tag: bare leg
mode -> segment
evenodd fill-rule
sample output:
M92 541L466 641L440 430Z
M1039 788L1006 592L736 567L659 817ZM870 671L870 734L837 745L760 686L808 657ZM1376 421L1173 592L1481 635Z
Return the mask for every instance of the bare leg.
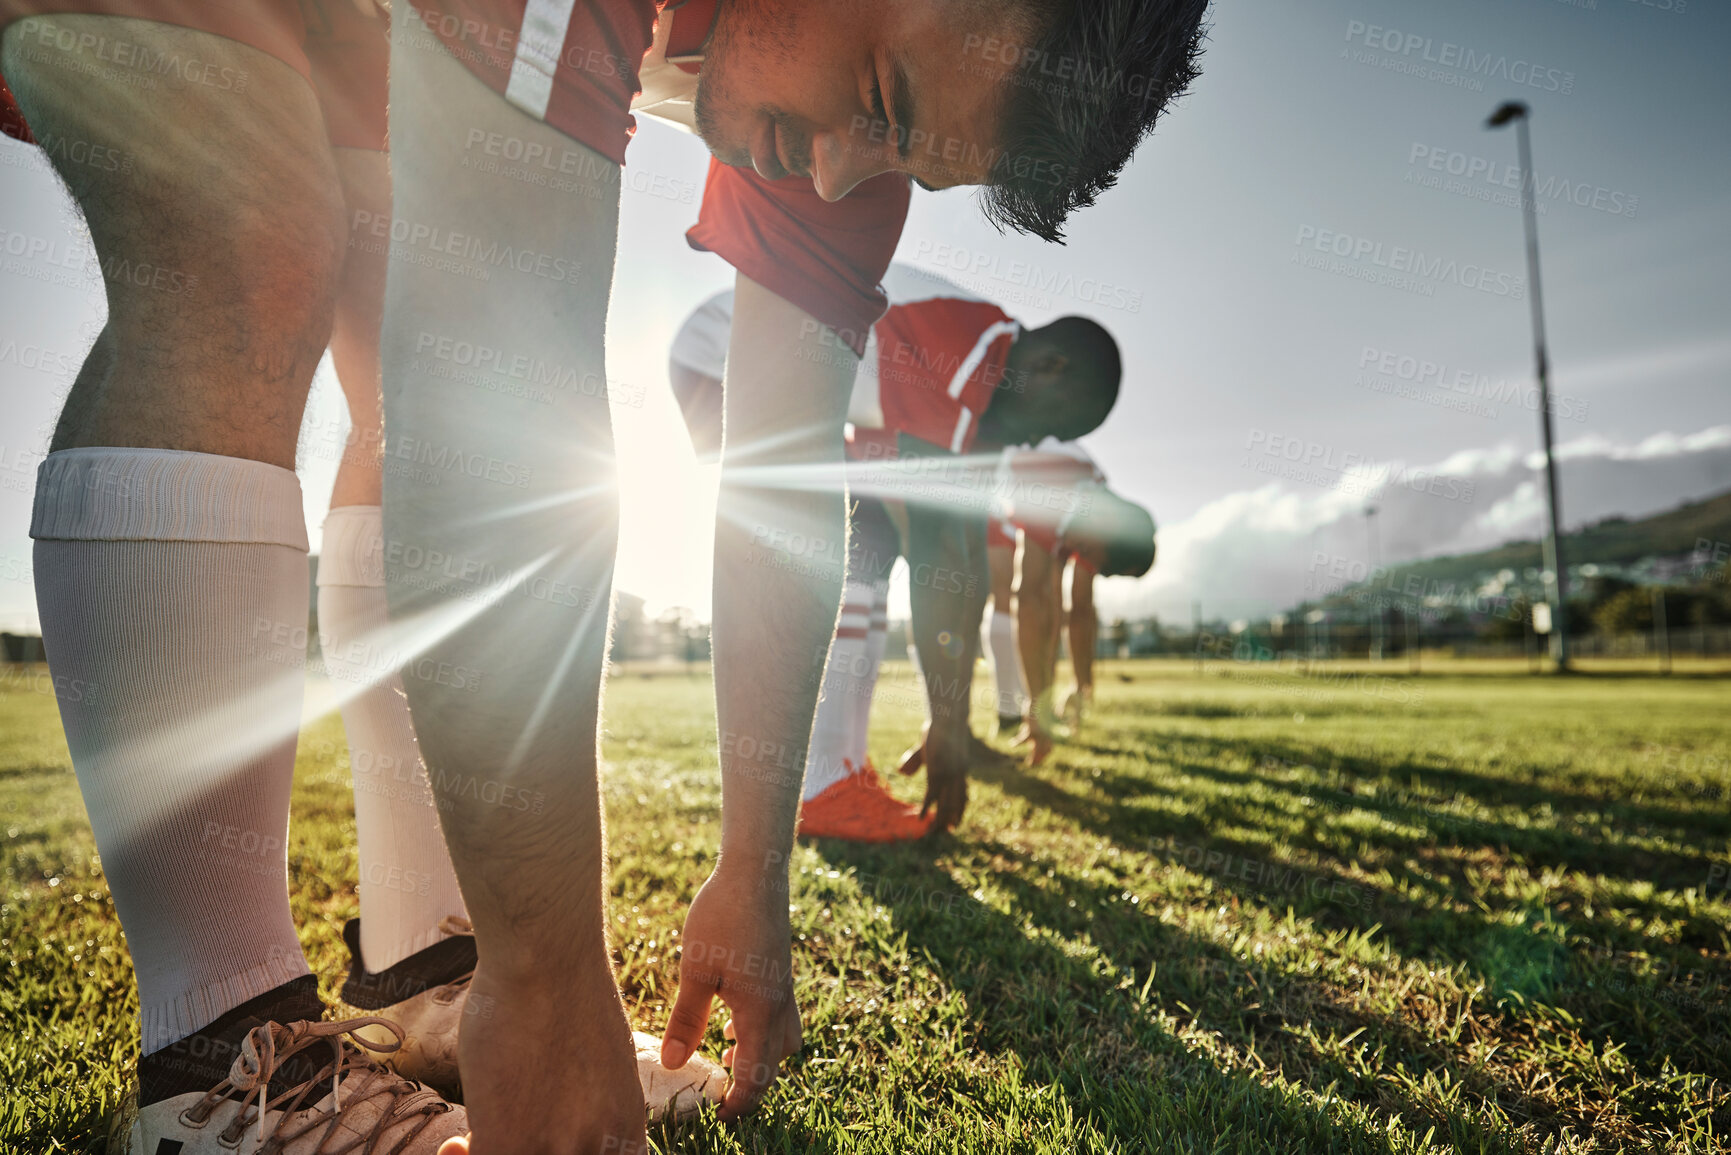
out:
M306 971L288 908L284 836L301 697L303 640L273 643L306 622L306 552L294 458L304 397L328 336L342 245L342 201L321 115L309 85L287 65L230 39L141 20L71 15L20 20L6 28L1 66L37 134L112 150L130 165L69 165L62 175L88 221L109 309L107 323L67 398L38 487L37 591L56 672L101 683L102 694L63 712L69 744L139 977L146 1056ZM199 60L206 76L247 75L245 91L138 71L97 54L102 45L123 44L140 59Z
M1030 744L1029 765L1040 765L1052 750L1053 690L1061 608L1061 568L1051 554L1028 540L1024 533L1017 552L1018 568L1015 596L1017 611L1017 636L1030 703L1025 729L1017 738L1017 744Z
M1013 595L1016 550L1014 545L990 545L987 552L992 610L988 634L997 694L998 727L1000 732L1019 727L1025 708L1026 687L1022 673L1022 661L1015 637Z
M342 147L333 151L342 186L349 225L349 241L339 286L329 349L350 414L350 430L333 489L331 507L379 505L382 499L382 407L380 394L379 337L384 300L388 245L373 235L372 222L391 219L391 191L388 153Z
M33 126L57 139L104 144L134 162L126 166L68 165L62 175L91 229L109 307L107 324L67 398L50 448L91 446L164 448L243 458L291 469L307 391L331 330L336 276L341 264L342 200L320 112L306 81L276 59L224 38L142 20L71 15L20 20L5 29L3 71ZM89 35L87 44L122 43L247 72L245 94L191 83L130 87L88 54L58 50L51 28Z
M468 1003L492 1012L466 1015L458 1049L470 1122L484 1150L642 1151L645 1131L631 1033L611 970L606 937L597 730L617 519L613 450L603 359L603 334L616 245L618 167L506 103L442 50L406 5L397 5L391 71L392 166L399 240L392 245L382 342L385 415L385 568L392 618L407 643L404 680L447 841L474 924L479 960ZM535 187L465 167L466 141L489 131L547 148L591 178L578 192ZM518 357L548 369L548 389L513 394L504 370ZM452 363L457 341L499 350L501 372Z
M339 690L355 790L356 832L360 861L361 953L368 971L379 972L441 940L445 918L468 916L442 835L400 676L372 657L393 650L380 568L383 443L379 348L389 246L373 235L373 222L391 219L389 154L377 150L338 148L333 151L344 195L349 241L339 282L330 349L350 415L350 428L334 485L318 572L319 626L326 667ZM389 886L392 877L417 879L413 887ZM416 1077L433 1080L424 1069Z
M1066 703L1063 713L1072 725L1079 725L1084 711L1092 703L1094 691L1093 668L1098 635L1098 620L1094 600L1095 572L1080 560L1072 560L1069 569L1069 603L1066 614L1070 652L1077 685Z

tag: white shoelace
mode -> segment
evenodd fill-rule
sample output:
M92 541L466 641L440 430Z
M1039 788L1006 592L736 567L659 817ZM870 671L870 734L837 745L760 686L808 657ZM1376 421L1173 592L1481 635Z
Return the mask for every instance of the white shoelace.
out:
M201 1125L232 1092L244 1092L240 1113L222 1133L224 1142L236 1142L256 1112L259 1142L264 1150L279 1150L321 1124L327 1125L327 1140L343 1114L342 1083L351 1076L349 1108L388 1096L372 1127L354 1143L332 1151L373 1150L385 1127L419 1113L423 1122L391 1147L397 1152L435 1116L449 1111L451 1107L433 1092L385 1071L366 1051L388 1054L401 1048L406 1036L401 1026L386 1018L370 1016L334 1022L265 1023L248 1033L226 1079L186 1112L187 1122ZM332 1058L312 1076L271 1100L268 1094L270 1080L282 1064L299 1052L323 1043L330 1045ZM291 1133L284 1130L288 1119L302 1109L315 1086L322 1086L328 1073L332 1090L330 1110L313 1114ZM381 1024L395 1036L396 1043L381 1046L354 1034L355 1030ZM274 1109L281 1111L266 1147L265 1116Z

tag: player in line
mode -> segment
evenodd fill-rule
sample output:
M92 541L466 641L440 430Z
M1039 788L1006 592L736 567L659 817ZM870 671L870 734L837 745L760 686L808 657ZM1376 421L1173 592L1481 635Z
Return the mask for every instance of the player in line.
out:
M1008 612L1013 622L1032 613L1059 622L1070 652L1075 683L1054 716L1075 729L1094 701L1093 661L1098 638L1098 619L1094 595L1095 580L1100 576L1085 560L1073 554L1058 559L1052 582L1024 585L1019 599ZM1014 711L999 714L999 733L1012 737L1017 745L1025 745L1032 736L1027 714L1031 698L1024 672L1018 632L1012 628L1008 640L1012 671L1004 700L1014 701ZM989 552L1000 550L1007 556L1002 584L1007 591L1015 581L1015 557L1019 542L1019 529L995 518L989 528ZM995 594L1000 580L994 556L992 577ZM1044 589L1047 605L1035 610ZM1006 592L1004 605L1012 605L1012 596Z
M1106 488L1104 474L1080 445L1049 438L1034 448L1006 446L996 464L988 529L993 618L986 635L991 639L1000 733L1016 728L1015 744L1030 746L1029 766L1039 765L1052 752L1051 702L1059 635L1065 615L1062 580L1068 563L1071 580L1070 638L1079 687L1066 711L1079 710L1082 688L1092 686L1092 650L1096 633L1091 587L1095 576L1141 577L1151 568L1155 554L1155 525L1146 510ZM897 770L906 776L925 766L923 741L901 756ZM1007 716L1007 701L1026 714ZM1012 628L1001 634L996 627L1008 618Z
M439 929L467 926L462 896L443 841L398 676L375 653L386 618L380 543L379 334L388 251L356 225L391 218L386 116L389 16L369 3L306 4L298 16L138 9L129 15L171 17L161 26L123 17L118 5L32 5L49 13L8 24L5 46L45 140L111 141L144 186L123 190L131 204L94 204L92 198L124 192L76 170L68 182L84 209L104 263L134 261L165 294L132 294L124 278L109 277L109 318L56 430L57 465L84 466L86 487L135 495L141 508L66 510L64 479L39 486L39 500L59 497L61 510L37 509L38 566L73 587L44 597L43 621L60 648L55 661L105 663L128 700L116 716L65 719L76 763L127 930L141 989L143 1053L132 1109L201 1099L262 1020L246 995L279 979L270 1001L281 1020L318 1020L324 1011L286 921L278 864L284 824L271 815L285 782L274 764L292 756L302 655L267 639L304 624L304 538L286 512L289 477L243 460L265 456L241 443L276 423L298 422L293 381L309 376L323 343L283 340L309 302L287 295L269 327L239 336L266 308L248 296L326 275L326 340L353 422L333 487L317 581L321 646L341 707L355 782L361 918L344 927L354 960L343 995L359 1007L391 1007L407 1038L378 1023L367 1032L418 1078L449 1093L456 1089L455 1022L421 1027L431 995L474 970L473 938ZM174 268L158 262L144 230L176 219L139 195L174 196L173 155L138 147L198 106L201 87L240 97L253 82L275 97L284 65L304 89L255 122L262 131L312 115L321 121L327 156L310 158L300 133L285 133L286 156L259 155L255 177L292 205L310 184L333 181L341 199L337 226L302 254L268 252L216 272L186 234ZM139 853L161 857L177 815L105 781L119 770L161 774L172 766L207 817L191 852L195 887L228 873L214 893L226 919L196 917L201 890L172 882L173 860L139 871ZM373 1077L347 1118L367 1128L395 1113L389 1138L429 1144L463 1124L439 1097L388 1077ZM103 107L62 87L94 60L136 68L143 91L166 90L159 107ZM59 449L70 439L147 447L159 439L209 445L220 421L235 438L229 462L193 453ZM124 637L56 627L64 614L122 610L145 619ZM250 611L258 655L283 662L278 672L224 654L222 632ZM246 235L235 215L211 204L204 242L215 252ZM230 302L196 343L185 339L198 294ZM0 119L7 134L28 142L32 134L9 91L0 90ZM76 555L106 553L117 572L94 590ZM246 346L281 344L256 365L226 364L217 350ZM184 29L208 23L213 54L199 56ZM179 336L182 347L139 348L151 328ZM305 213L290 212L285 241L306 244ZM138 420L145 400L177 402L174 413ZM244 43L275 58L260 77ZM143 669L190 649L180 668ZM229 793L221 781L239 771L246 788ZM232 115L213 126L216 141L236 127ZM226 917L242 923L239 944L229 939ZM288 387L288 398L270 396L263 383ZM131 1143L152 1150L145 1125ZM316 1041L303 1026L292 1049ZM378 975L359 965L363 946ZM213 985L200 979L241 968ZM151 733L153 712L169 722Z
M375 242L372 223L390 221L390 178L385 144L385 84L389 45L388 16L368 5L324 8L308 31L307 56L320 70L320 92L351 231L334 302L329 352L352 419L335 478L317 575L319 636L325 668L336 688L354 775L361 911L342 931L352 960L341 994L348 1005L384 1013L407 1032L399 1044L382 1024L356 1033L391 1050L390 1064L449 1097L459 1093L456 1002L476 963L460 889L439 830L435 798L422 765L399 675L378 657L387 622L380 509L383 468L378 346L388 247ZM638 1071L651 1116L694 1105L697 1090L714 1096L724 1081L714 1064L698 1058L690 1075L675 1076L660 1066L658 1040L636 1031ZM11 108L5 131L29 143L29 129ZM160 1078L140 1089L147 1099L161 1091ZM144 1074L160 1075L162 1064L152 1064ZM311 976L294 984L310 990Z
M846 573L842 609L828 650L805 769L798 829L802 835L882 842L920 838L940 816L949 827L960 814L971 751L967 715L977 643L958 644L984 604L984 513L992 450L1055 435L1074 438L1098 428L1115 403L1122 371L1117 345L1109 333L1093 321L1072 315L1035 330L1023 327L997 306L913 265L892 264L883 279L891 308L872 328L848 404L850 514L845 558L839 548L816 560ZM888 792L866 755L869 712L885 644L889 573L900 555L909 561L916 637L928 709L941 723L928 729L924 744L942 750L921 807L908 806ZM734 296L724 292L704 302L684 321L670 349L670 377L699 458L708 459L721 444L720 404ZM957 504L905 496L910 487L930 491L936 482ZM955 458L938 474L929 469L931 457ZM905 458L922 458L908 473L895 464Z
M1014 585L1016 667L1026 679L1022 694L1023 714L1014 744L1029 746L1029 765L1039 765L1052 751L1053 722L1059 715L1078 725L1093 692L1093 660L1098 628L1093 595L1096 576L1141 577L1151 569L1156 553L1154 520L1144 508L1111 492L1101 469L1079 445L1050 442L1031 449L1008 448L1000 465L998 492L1001 504L991 526L994 598L1004 586ZM1052 709L1059 638L1066 622L1077 685L1061 711ZM1000 713L1000 730L1010 721ZM1048 495L1065 495L1055 503Z
M396 8L390 80L394 215L375 239L391 247L380 355L390 451L382 511L391 552L440 564L385 569L425 766L441 788L443 831L475 928L476 963L459 1045L467 1116L341 1041L354 1024L324 1023L287 907L284 841L295 733L306 542L291 464L308 381L330 334L351 220L336 155L341 116L325 98L354 61L313 51L341 0L0 0L0 66L27 121L46 136L124 147L139 163L116 171L59 163L105 265L163 274L108 279L109 321L81 371L39 474L33 525L40 610L56 672L104 685L101 703L61 704L70 747L138 973L144 1035L136 1146L310 1148L333 1127L406 1152L472 1126L480 1150L642 1150L643 1118L630 1031L608 961L595 744L616 515L601 343L617 233L619 175L633 106L696 127L718 157L692 238L740 271L728 388L714 630L722 749L804 750L840 585L751 561L750 523L835 541L843 530L841 493L786 480L838 462L848 387L906 206L908 185L986 184L994 219L1048 237L1107 186L1193 71L1203 6L1198 0L1062 3L668 3L434 0ZM784 870L798 790L770 759L725 755L721 860L692 905L663 1059L676 1068L699 1046L714 997L730 1004L733 1078L722 1118L750 1108L800 1041L786 909L764 899L763 871ZM573 383L544 405L440 373L417 353L445 338L480 342ZM570 164L575 181L511 181L481 162L492 145ZM849 353L824 364L800 355L835 333ZM419 967L444 939L399 963Z

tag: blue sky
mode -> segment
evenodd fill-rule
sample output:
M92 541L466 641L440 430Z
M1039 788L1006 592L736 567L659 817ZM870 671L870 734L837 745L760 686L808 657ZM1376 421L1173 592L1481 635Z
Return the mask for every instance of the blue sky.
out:
M1150 506L1162 525L1162 563L1148 580L1109 591L1107 608L1174 614L1203 588L1235 615L1286 598L1316 545L1361 552L1364 495L1396 492L1382 520L1386 558L1484 545L1537 527L1529 472L1538 423L1524 393L1532 370L1520 214L1507 180L1515 136L1480 127L1502 99L1531 103L1555 391L1568 402L1557 435L1572 450L1563 472L1566 519L1652 511L1731 483L1731 294L1724 277L1731 264L1731 19L1720 5L1673 1L1417 0L1240 0L1218 6L1202 78L1099 205L1076 218L1066 247L998 234L981 222L970 193L917 194L898 259L946 272L1030 323L1087 311L1118 333L1128 373L1120 406L1089 444L1120 490ZM631 148L609 340L609 372L642 400L617 411L627 518L619 582L661 604L707 605L709 480L689 462L664 385L666 344L685 313L732 277L722 261L684 246L706 158L697 140L646 121ZM70 243L75 222L57 185L24 150L6 141L0 156L0 448L0 626L32 624L27 535L30 467L101 311L87 288L54 285L50 263L10 252L20 242ZM328 496L329 463L313 452L302 468L314 525ZM342 420L329 379L314 390L313 420ZM1432 492L1431 474L1476 481L1465 498ZM24 344L50 355L26 367Z

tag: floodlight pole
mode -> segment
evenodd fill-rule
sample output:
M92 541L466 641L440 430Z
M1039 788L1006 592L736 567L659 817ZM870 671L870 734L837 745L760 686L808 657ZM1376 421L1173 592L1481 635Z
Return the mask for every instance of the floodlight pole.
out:
M1536 197L1529 136L1529 107L1519 101L1502 104L1487 121L1487 127L1499 129L1511 121L1515 122L1522 175L1522 200L1539 399L1539 405L1546 477L1548 526L1543 545L1543 562L1547 573L1546 594L1552 613L1550 649L1558 673L1569 669L1568 635L1566 616L1566 568L1560 532L1560 503L1555 460L1552 410L1549 386L1549 369L1541 288L1536 215Z
M1378 568L1380 551L1378 547L1375 518L1379 511L1377 506L1373 504L1365 506L1364 514L1366 521L1370 553L1369 565L1373 583ZM1373 601L1375 608L1372 659L1378 661L1382 660L1384 653L1385 608L1378 594L1373 591Z

